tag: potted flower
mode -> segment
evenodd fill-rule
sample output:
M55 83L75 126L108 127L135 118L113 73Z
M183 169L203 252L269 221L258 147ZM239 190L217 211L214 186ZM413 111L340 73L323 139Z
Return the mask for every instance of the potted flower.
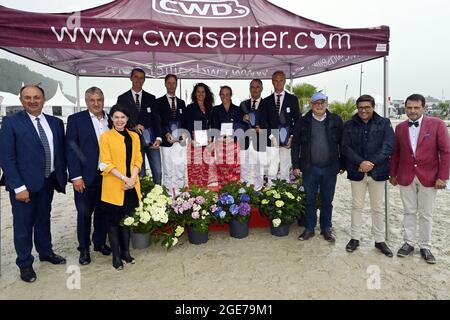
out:
M172 202L172 209L177 221L181 224L187 225L188 229L188 237L190 242L194 244L199 244L206 243L208 239L208 228L210 223L214 220L214 216L211 212L211 207L217 200L217 194L207 189L193 186L189 189L184 189Z
M304 204L304 194L299 189L298 185L287 182L283 180L277 179L270 188L263 189L260 195L259 203L258 205L260 213L268 217L271 222L271 234L278 236L284 236L289 234L289 227L299 216L303 212Z
M252 206L255 200L253 187L248 187L244 182L234 181L228 183L221 188L221 193L219 194L217 204L212 207L212 211L216 217L217 221L220 223L229 223L230 227L230 236L240 239L244 238L248 236L248 226L251 214Z
M182 234L181 229L176 227L176 223L174 218L170 216L170 212L169 208L172 203L172 199L165 188L154 183L148 176L143 179L144 192L139 207L136 208L131 216L126 217L122 220L123 225L130 226L132 233L132 241L133 247L141 249L149 246L153 235L155 242L162 240L162 244L169 248L178 242L178 237Z

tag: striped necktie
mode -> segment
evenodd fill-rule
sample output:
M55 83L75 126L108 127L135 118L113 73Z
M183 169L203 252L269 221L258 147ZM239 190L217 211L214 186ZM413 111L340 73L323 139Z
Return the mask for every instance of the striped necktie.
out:
M48 139L38 117L36 118L38 131L39 133L40 139L44 148L45 156L45 168L44 175L45 173L45 178L49 178L51 171L51 155L50 146L48 140Z
M137 110L140 111L140 107L139 94L135 94L136 98L135 102Z
M279 114L280 112L281 103L280 100L281 94L277 94L276 109L276 113Z
M177 109L175 103L175 98L177 97L170 97L171 99L171 115L173 119L175 119L177 115Z
M251 110L254 111L256 110L256 100L253 100L252 107L251 105Z

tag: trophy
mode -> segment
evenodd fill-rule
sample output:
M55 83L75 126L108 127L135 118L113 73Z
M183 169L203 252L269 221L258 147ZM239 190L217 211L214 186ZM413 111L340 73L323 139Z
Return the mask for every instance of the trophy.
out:
M145 147L147 147L154 144L156 138L153 130L151 129L153 128L145 128L147 129L144 129L142 136L143 135Z

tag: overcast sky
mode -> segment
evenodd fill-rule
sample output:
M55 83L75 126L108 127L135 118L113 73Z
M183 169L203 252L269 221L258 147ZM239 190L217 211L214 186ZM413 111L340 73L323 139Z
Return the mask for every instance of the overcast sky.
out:
M391 29L389 64L389 95L394 99L403 99L411 93L420 93L440 98L450 99L450 2L443 0L411 0L407 1L385 0L368 1L362 0L269 0L273 3L296 14L310 19L344 28L371 27L387 24ZM308 82L327 92L330 100L344 100L346 84L348 87L347 97L357 97L359 93L360 65L358 65L318 75L297 79L293 83ZM44 0L36 1L0 0L0 5L16 9L39 12L67 12L85 9L110 2L103 0L80 0L74 1ZM381 98L383 91L383 79L382 58L363 64L363 72L362 91ZM45 74L63 82L65 93L75 95L75 77L66 74L12 55L0 49L0 57L14 60L27 65L31 69ZM96 79L81 80L81 93L90 86L96 85L104 89L106 97L111 99L131 87L128 79ZM227 83L235 89L235 104L248 96L248 83L241 81ZM162 80L146 81L145 89L157 95L162 95L164 91ZM220 85L225 83L221 81L208 81L216 94ZM193 81L183 80L183 91L192 89ZM263 95L270 94L271 84L267 80Z

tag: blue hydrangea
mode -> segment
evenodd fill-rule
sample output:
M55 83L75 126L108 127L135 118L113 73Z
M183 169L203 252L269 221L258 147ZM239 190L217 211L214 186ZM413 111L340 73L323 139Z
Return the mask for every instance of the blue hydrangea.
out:
M240 199L241 204L243 202L249 202L250 200L250 196L246 194L241 194Z
M239 213L239 207L235 204L234 204L230 206L230 211L232 215L235 215Z

